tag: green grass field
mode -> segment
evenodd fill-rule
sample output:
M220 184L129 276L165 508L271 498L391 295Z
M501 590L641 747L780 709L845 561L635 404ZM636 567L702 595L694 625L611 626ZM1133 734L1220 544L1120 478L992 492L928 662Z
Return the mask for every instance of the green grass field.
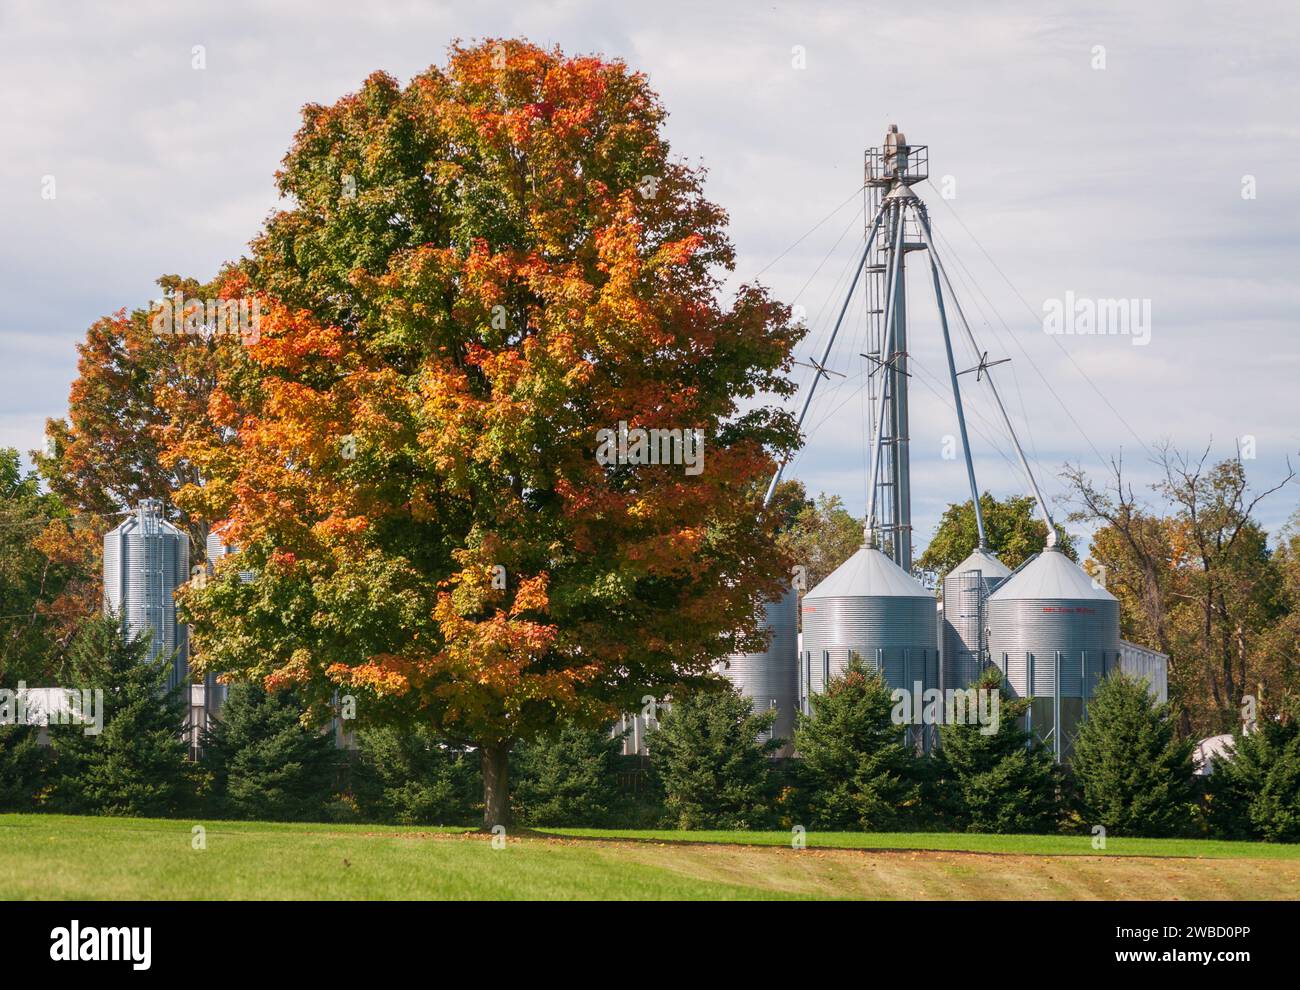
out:
M1220 858L1272 859L1300 860L1300 844L1278 844L1197 839L1107 838L1105 850L1094 850L1091 835L1001 835L946 833L807 833L805 837L807 848L870 850L922 850L1006 854ZM547 829L549 835L661 842L699 842L767 846L791 846L791 832L633 830L561 829Z
M851 898L884 899L1292 899L1300 897L1300 847L1171 840L1111 840L1105 853L1095 852L1087 838L910 834L809 834L807 850L791 850L788 833L599 832L588 830L510 837L499 850L485 836L459 829L407 829L388 827L84 818L44 815L0 815L0 899L722 899ZM194 824L205 826L206 850L192 849Z

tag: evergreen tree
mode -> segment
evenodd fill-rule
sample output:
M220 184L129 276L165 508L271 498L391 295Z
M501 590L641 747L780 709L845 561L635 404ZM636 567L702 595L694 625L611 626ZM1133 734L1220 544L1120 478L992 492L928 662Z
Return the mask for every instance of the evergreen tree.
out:
M477 756L446 745L429 728L421 727L408 731L390 727L374 727L360 730L357 735L359 750L352 774L353 794L363 814L369 819L404 825L449 825L471 824L481 813L481 773Z
M1236 732L1230 753L1216 761L1209 779L1209 822L1216 835L1230 839L1258 839L1281 842L1300 842L1300 720L1289 712L1287 717L1262 717L1249 733Z
M79 684L91 689L103 689L104 726L98 735L88 735L81 724L50 727L58 778L54 791L55 805L76 812L129 816L165 816L177 813L192 796L191 774L186 762L188 748L182 737L187 710L179 692L166 690L173 659L165 653L150 661L147 637L125 638L117 621L105 616L86 620L71 648L70 665Z
M609 825L619 801L617 778L622 736L610 736L608 731L566 725L556 733L518 746L513 755L515 770L514 786L517 820L529 826L590 826Z
M1269 769L1263 787L1250 807L1251 824L1256 836L1266 841L1285 842L1300 842L1300 736L1293 732L1285 744L1277 748L1276 757Z
M1087 708L1087 716L1075 739L1071 767L1079 812L1088 826L1103 825L1111 835L1169 836L1187 833L1192 823L1195 795L1190 758L1194 743L1177 739L1175 716L1169 705L1155 702L1144 681L1113 673L1100 683Z
M800 774L802 807L811 827L825 829L888 829L906 821L919 796L917 758L904 741L905 727L893 722L891 692L881 676L868 670L861 658L854 654L844 675L832 679L826 692L812 697L812 715L799 717L795 738L797 751L803 759Z
M647 738L652 768L665 795L665 805L671 824L680 828L748 829L762 827L774 817L771 809L768 755L781 748L781 739L759 740L771 731L776 715L774 711L754 713L750 701L730 687L719 691L695 693L675 702L660 720L660 727Z
M990 732L971 717L958 724L948 718L940 728L941 748L935 756L933 779L935 802L952 825L969 832L1038 833L1054 830L1059 820L1058 786L1059 776L1052 754L1018 724L1029 707L1028 699L1011 699L1005 691L1000 670L991 666L975 686L979 690L996 692L998 711L996 731Z
M32 810L36 804L36 795L41 785L41 776L45 761L37 740L37 730L30 725L0 725L0 812L15 812Z
M291 691L267 691L259 684L245 682L233 686L211 730L203 735L203 766L212 773L214 806L218 814L235 818L299 821L321 820L334 788L334 775L337 756L332 736L302 722L303 709Z

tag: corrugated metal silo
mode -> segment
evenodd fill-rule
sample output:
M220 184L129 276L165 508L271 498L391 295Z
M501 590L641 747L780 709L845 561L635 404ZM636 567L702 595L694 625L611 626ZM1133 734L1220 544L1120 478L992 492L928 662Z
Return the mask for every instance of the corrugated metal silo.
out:
M1034 698L1029 717L1029 728L1060 755L1068 755L1086 698L1092 695L1099 680L1120 664L1119 602L1059 550L1048 549L1021 566L992 593L988 601L989 648L993 660L1004 673L1010 694ZM1058 712L1061 731L1057 732Z
M225 542L221 535L214 530L210 530L206 539L206 554L210 573L215 573L215 568L219 561L229 555L238 553L240 549L237 545ZM242 582L252 582L255 578L255 572L240 570L239 575Z
M800 690L802 700L824 690L828 681L846 670L851 652L859 654L869 669L881 671L890 687L912 689L920 681L923 691L939 687L937 611L934 595L877 548L867 545L860 549L803 598L803 641Z
M210 530L206 539L206 554L208 563L213 569L219 561L230 553L237 552L237 548L232 545L225 543L221 536L214 530Z
M208 532L205 544L209 574L214 574L218 563L227 556L238 553L240 548L236 544L227 543L215 527ZM218 683L215 675L210 674L204 679L206 715L210 717L218 713L228 695L228 686ZM240 580L247 583L253 581L256 575L253 571L239 571Z
M145 498L138 505L134 514L104 536L104 602L106 611L122 620L123 630L133 636L149 631L151 635L150 656L173 655L173 668L168 687L174 688L185 682L188 674L188 627L177 622L174 593L189 577L190 546L188 534L163 519L161 501Z
M1129 676L1147 681L1151 692L1158 703L1168 702L1168 656L1160 652L1122 639L1120 645L1120 668Z
M968 687L978 679L982 670L986 647L987 611L987 598L1012 572L995 556L986 550L977 548L945 576L943 583L943 651L941 688L961 689Z
M792 744L795 713L798 703L798 670L797 647L798 591L792 587L779 599L765 605L763 624L771 633L768 648L760 653L730 655L724 672L744 696L751 699L756 712L775 708L778 714L772 734ZM791 751L788 744L781 754Z

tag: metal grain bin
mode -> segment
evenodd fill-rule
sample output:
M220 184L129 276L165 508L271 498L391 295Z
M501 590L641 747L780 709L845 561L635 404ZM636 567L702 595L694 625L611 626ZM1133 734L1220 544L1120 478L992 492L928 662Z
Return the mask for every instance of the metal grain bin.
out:
M1168 656L1157 651L1121 639L1120 648L1120 669L1129 676L1147 681L1152 695L1159 703L1168 702Z
M989 596L1012 572L995 556L986 550L977 548L945 576L943 583L943 650L941 688L963 689L974 683L981 674L987 652L987 601Z
M140 502L132 516L104 536L104 610L120 619L124 632L132 636L151 633L150 656L173 656L173 668L168 686L174 688L186 681L188 673L188 627L177 622L174 594L189 578L190 547L188 534L163 519L161 501L146 498Z
M1120 664L1119 601L1061 552L1050 548L1021 566L990 595L988 602L989 648L993 660L1004 673L1011 695L1034 698L1029 715L1029 729L1059 754L1067 756L1087 697L1091 696L1100 678Z
M214 574L219 561L230 555L239 553L240 548L234 544L226 543L222 537L214 530L210 530L206 539L206 552L209 574ZM254 571L239 571L240 580L246 583L253 581L256 575Z
M221 536L214 530L210 530L206 539L206 555L210 570L215 568L216 564L223 558L231 553L237 552L237 548L230 544L225 543Z
M205 545L209 575L214 575L219 562L227 556L239 553L240 548L236 544L227 543L219 533L217 527L213 527L207 535ZM217 683L216 675L210 674L205 678L204 687L205 714L209 719L218 713L229 695L228 685ZM256 576L254 571L241 570L239 574L240 580L246 583L253 581Z
M775 708L778 714L773 731L774 737L793 742L795 712L798 702L797 622L798 616L798 591L791 587L781 598L764 606L763 626L770 631L769 646L763 653L731 654L723 671L744 696L751 699L755 711L764 711ZM780 755L788 754L791 747L787 745Z
M805 596L802 605L803 629L800 694L804 704L811 695L823 691L829 680L845 671L851 651L861 656L868 668L882 672L890 687L912 689L920 681L923 691L939 687L937 610L934 595L874 546L864 546Z

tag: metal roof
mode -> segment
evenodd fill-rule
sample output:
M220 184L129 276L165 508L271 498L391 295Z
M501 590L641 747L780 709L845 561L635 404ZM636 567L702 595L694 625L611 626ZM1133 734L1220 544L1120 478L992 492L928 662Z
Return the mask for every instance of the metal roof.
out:
M147 535L146 531L150 525L156 527L156 532L173 537L184 537L188 540L187 534L178 527L165 519L159 514L150 515L148 510L138 509L117 526L108 532L107 536L135 534L138 532L143 535Z
M959 574L967 571L980 570L985 578L1007 578L1012 571L995 556L987 550L976 548L968 557L949 571L949 575Z
M1013 576L1005 580L990 596L990 601L1021 599L1047 599L1117 601L1115 597L1099 585L1080 567L1058 550L1047 550L1018 569Z
M933 598L932 594L879 549L864 545L805 596L805 600L823 598L874 597Z
M1194 768L1193 773L1198 776L1208 776L1214 772L1214 765L1217 760L1231 759L1234 752L1235 739L1232 733L1208 737L1199 741L1195 746L1192 757Z

